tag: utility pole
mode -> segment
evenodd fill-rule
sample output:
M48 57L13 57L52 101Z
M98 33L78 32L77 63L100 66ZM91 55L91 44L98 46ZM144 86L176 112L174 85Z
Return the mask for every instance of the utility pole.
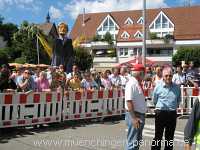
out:
M143 0L143 40L142 55L142 63L145 67L146 65L146 0Z
M38 64L40 64L40 60L39 51L39 46L38 35L39 37L38 31L38 27L36 27L37 29L37 37L36 35L37 39L37 52Z

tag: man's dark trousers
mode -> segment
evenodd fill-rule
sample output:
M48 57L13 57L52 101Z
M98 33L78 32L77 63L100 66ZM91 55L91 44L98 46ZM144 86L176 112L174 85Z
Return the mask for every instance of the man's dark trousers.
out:
M164 145L165 147L165 149L163 150L173 150L173 144L174 134L176 126L176 123L177 115L176 111L170 111L160 110L156 110L155 115L155 136L152 142L151 150L160 150L161 148L161 143L163 147ZM166 139L162 140L163 133L165 129L165 138Z

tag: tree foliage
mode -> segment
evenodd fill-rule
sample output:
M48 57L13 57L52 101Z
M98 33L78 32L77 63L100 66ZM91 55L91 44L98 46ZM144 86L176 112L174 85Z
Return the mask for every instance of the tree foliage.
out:
M173 65L181 65L181 61L185 61L186 63L190 63L188 62L192 61L194 62L194 66L199 67L200 67L200 47L180 47L177 51L175 55L173 55L172 59Z
M16 25L12 23L3 23L4 18L0 15L0 37L1 35L4 39L4 41L7 41L7 46L9 46L9 48L12 44L12 40L11 38L16 31L18 30L17 25Z
M17 51L19 55L19 57L14 58L18 61L24 61L24 59L26 63L30 63L37 64L37 38L36 36L37 32L40 32L34 24L30 24L26 21L24 21L20 26L19 30L15 33L14 32L13 39L13 45L15 49L16 53ZM48 56L41 45L40 45L39 49L40 59L40 63L49 63L49 61L50 61Z
M80 70L84 71L90 68L91 68L93 60L92 55L85 49L81 47L78 47L74 49L75 53L75 63L80 69Z
M3 51L2 50L1 48L0 50L0 65L5 64L9 63L8 62L8 58L7 54Z
M104 40L108 42L109 45L113 45L113 39L111 34L109 33L111 32L106 32L106 34L104 36Z

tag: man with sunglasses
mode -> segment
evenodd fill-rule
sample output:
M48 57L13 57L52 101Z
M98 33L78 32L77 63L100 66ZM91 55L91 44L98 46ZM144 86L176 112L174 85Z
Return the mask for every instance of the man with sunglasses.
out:
M172 69L169 67L165 67L167 68L164 68L162 73L163 75L163 81L156 85L153 92L153 99L155 106L156 110L155 111L155 134L154 138L152 142L151 150L159 150L161 149L161 145L162 145L166 146L164 150L171 150L173 149L173 145L174 133L175 132L177 115L176 110L181 100L181 91L179 86L172 82L172 78L173 74L172 73ZM162 138L164 130L165 130L165 140L162 140Z
M35 86L34 79L33 79L29 70L25 70L22 75L23 76L19 77L18 82L18 86L17 84L18 88L18 91L21 92L25 92L33 90L35 90Z

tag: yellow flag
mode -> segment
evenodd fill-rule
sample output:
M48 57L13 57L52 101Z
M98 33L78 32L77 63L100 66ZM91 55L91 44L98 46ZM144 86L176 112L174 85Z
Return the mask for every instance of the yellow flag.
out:
M76 48L81 46L81 43L84 43L86 41L86 37L82 35L81 36L76 38L73 42L73 47Z
M45 39L41 34L38 34L37 36L39 40L43 46L45 50L50 57L52 56L52 49L49 45L47 41Z

